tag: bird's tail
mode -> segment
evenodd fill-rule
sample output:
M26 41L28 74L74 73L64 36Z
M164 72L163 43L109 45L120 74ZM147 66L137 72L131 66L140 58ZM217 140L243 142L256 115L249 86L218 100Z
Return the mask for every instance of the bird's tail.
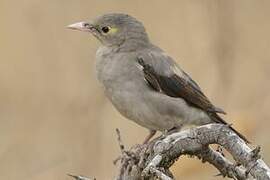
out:
M223 119L217 114L215 113L211 113L210 115L211 119L218 123L221 123L225 125L228 125L230 129L234 132L242 139L247 143L250 143L250 141L248 141L246 137L236 130Z

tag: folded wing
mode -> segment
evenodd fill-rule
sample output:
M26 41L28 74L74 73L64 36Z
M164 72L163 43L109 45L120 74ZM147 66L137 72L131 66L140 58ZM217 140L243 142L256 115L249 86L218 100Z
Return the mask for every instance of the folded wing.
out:
M158 73L161 71L155 70L155 66L153 66L141 57L138 57L138 63L143 67L144 77L147 82L154 90L167 95L171 97L184 99L187 103L203 110L210 113L221 113L226 114L223 110L214 106L202 92L197 84L185 73L179 69L175 70L176 66L168 67L164 67L168 73ZM168 68L171 70L170 74ZM176 72L182 72L178 74Z

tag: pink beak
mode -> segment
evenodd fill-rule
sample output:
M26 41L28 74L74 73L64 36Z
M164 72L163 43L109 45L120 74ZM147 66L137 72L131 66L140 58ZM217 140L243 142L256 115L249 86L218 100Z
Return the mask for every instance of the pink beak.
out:
M77 22L79 23L75 23L67 26L68 29L77 30L87 32L92 32L93 28L94 29L93 25L89 24L91 23L83 22Z

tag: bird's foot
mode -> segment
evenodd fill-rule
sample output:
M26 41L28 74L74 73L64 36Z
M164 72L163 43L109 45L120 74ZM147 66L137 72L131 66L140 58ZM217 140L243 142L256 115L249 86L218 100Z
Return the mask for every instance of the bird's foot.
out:
M163 138L169 135L179 131L180 130L182 126L177 126L179 127L174 127L168 130L164 130L162 133L162 138Z

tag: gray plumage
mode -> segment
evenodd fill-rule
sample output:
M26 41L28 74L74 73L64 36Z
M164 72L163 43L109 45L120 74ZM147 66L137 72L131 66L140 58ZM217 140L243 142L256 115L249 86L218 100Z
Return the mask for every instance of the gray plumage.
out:
M201 125L215 122L218 123L228 124L216 113L225 113L222 109L215 107L202 92L200 88L175 62L172 58L159 48L151 43L148 37L144 27L139 21L129 15L112 13L101 16L97 18L91 23L80 22L72 25L68 28L91 32L102 44L96 54L96 70L98 79L104 87L105 94L120 113L124 116L140 125L149 129L152 136L156 130L163 131L174 129L179 129L184 125ZM148 136L145 143L152 137ZM242 135L233 129L239 135L244 139Z

